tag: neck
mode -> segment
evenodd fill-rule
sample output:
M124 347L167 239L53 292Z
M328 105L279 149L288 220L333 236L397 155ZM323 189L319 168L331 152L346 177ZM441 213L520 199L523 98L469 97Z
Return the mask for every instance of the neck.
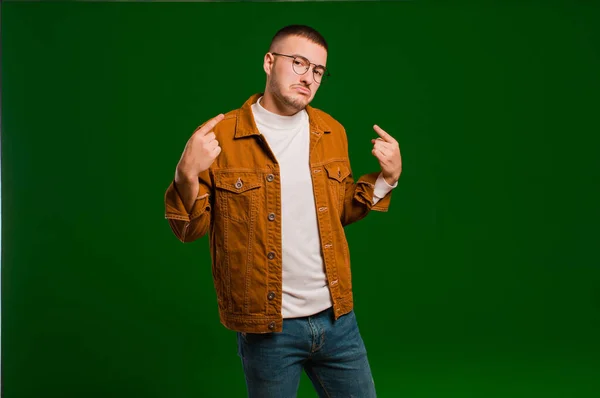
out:
M260 103L262 107L269 111L278 115L285 116L292 116L300 111L295 108L291 107L284 104L280 101L270 92L266 90Z

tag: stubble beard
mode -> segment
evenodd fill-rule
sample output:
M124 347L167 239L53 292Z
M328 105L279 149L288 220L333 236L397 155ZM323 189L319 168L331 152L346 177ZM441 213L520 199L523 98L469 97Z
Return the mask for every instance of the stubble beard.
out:
M283 94L278 81L276 77L272 76L269 84L270 90L275 98L282 104L287 107L294 109L298 112L304 109L308 105L308 101L304 101L300 99L290 96Z

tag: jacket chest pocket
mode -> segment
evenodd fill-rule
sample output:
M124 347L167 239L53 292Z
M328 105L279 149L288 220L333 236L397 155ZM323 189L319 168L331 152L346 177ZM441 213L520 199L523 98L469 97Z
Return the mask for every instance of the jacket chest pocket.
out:
M220 172L215 174L216 199L218 206L218 211L224 217L236 221L245 222L254 218L259 207L261 189L263 185L262 181L259 175L255 173L241 172Z
M345 194L345 180L351 173L350 169L347 163L343 161L333 161L324 165L327 176L327 181L332 197L333 203L337 206L338 210L342 211Z

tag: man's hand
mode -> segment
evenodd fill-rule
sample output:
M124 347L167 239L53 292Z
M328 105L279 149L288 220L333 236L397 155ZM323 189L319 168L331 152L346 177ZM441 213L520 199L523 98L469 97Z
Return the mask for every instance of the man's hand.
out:
M221 151L221 148L212 129L224 118L224 114L219 114L193 133L187 143L177 166L177 173L180 178L184 178L189 180L197 178L198 175L209 168Z
M383 177L389 185L394 185L400 177L402 170L402 163L400 150L398 142L390 135L377 125L372 126L379 137L375 139L370 140L374 145L372 153L379 161L382 171Z
M181 197L187 211L190 212L193 206L199 191L199 182L198 178L199 174L208 169L220 153L221 148L212 129L224 118L224 114L219 114L193 133L186 145L176 169L175 178L176 187Z

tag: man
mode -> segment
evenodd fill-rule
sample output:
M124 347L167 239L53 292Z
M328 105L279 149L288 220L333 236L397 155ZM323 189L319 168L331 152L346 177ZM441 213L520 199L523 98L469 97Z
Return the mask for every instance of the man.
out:
M265 92L253 95L241 108L215 117L198 128L187 143L176 169L175 177L165 195L166 217L175 235L183 242L190 242L209 233L213 275L220 318L224 326L237 332L238 347L250 397L295 397L303 369L321 397L375 397L375 389L365 349L354 315L349 252L343 227L364 218L371 210L386 211L402 170L399 144L377 125L373 128L380 137L372 140L372 153L380 163L381 171L365 175L355 181L350 167L347 138L343 126L328 114L309 105L327 75L327 42L311 27L292 25L277 32L263 61L267 79Z

